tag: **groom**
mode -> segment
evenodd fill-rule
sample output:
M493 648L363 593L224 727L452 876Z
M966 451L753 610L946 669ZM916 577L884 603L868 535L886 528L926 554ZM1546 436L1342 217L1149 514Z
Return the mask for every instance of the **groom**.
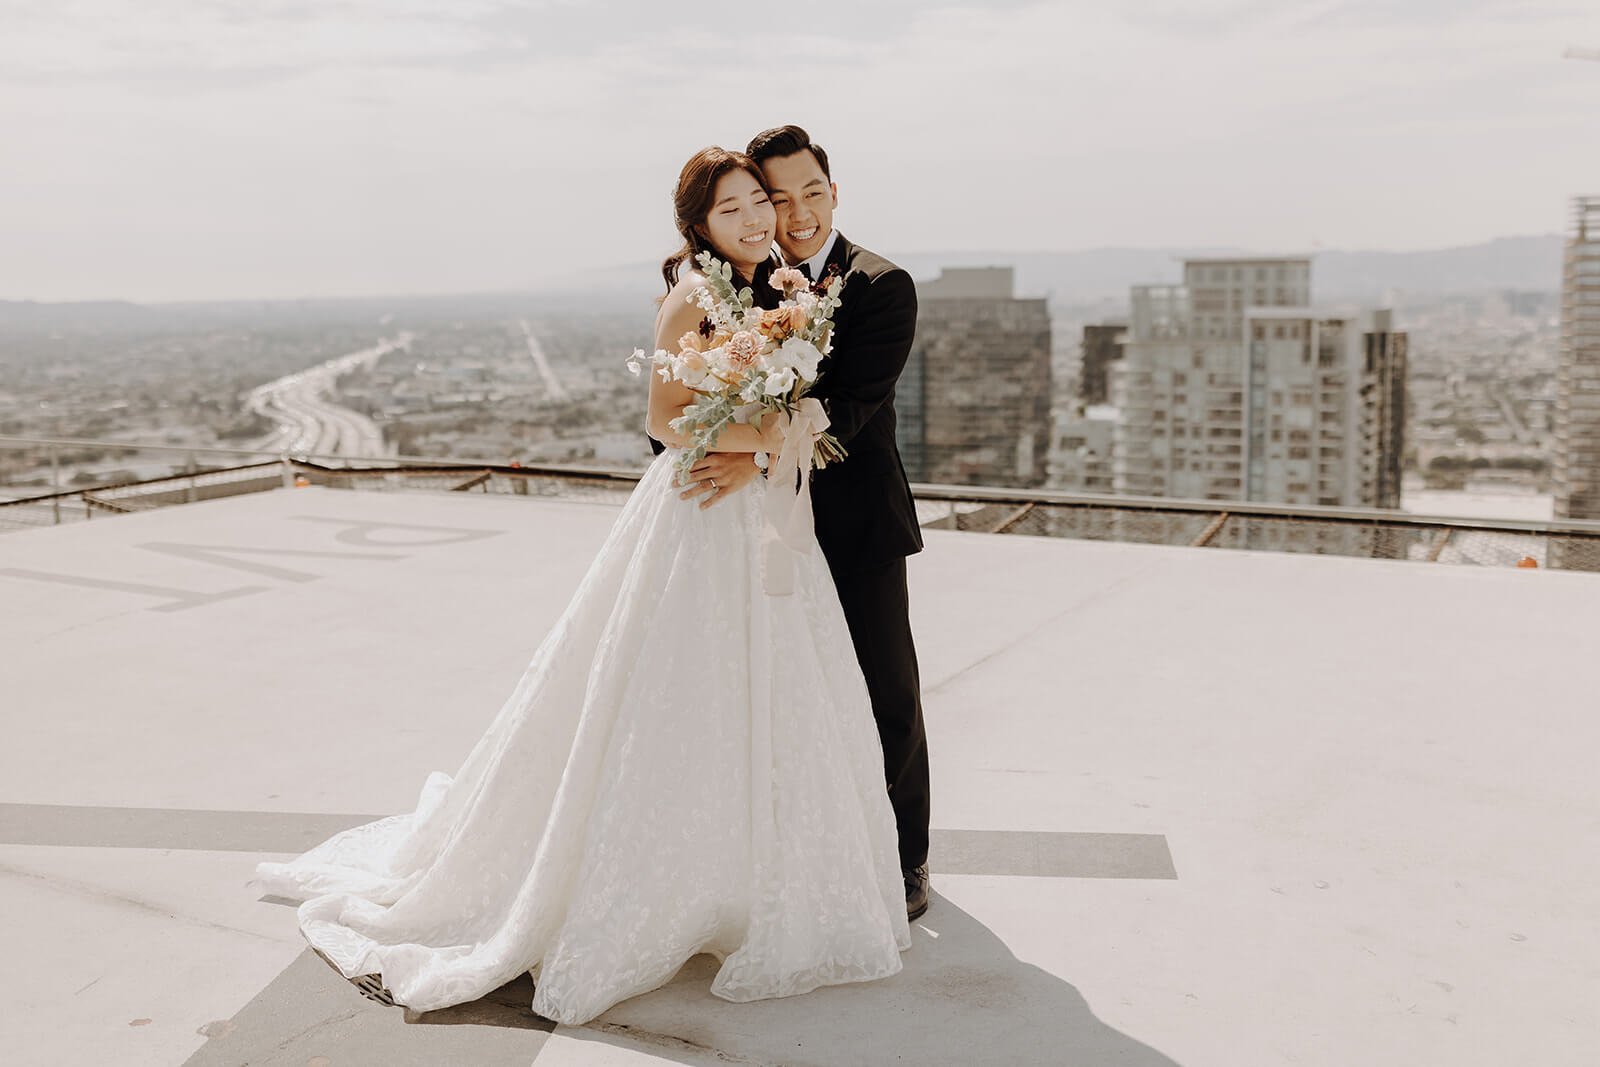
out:
M923 547L909 484L896 446L894 391L912 345L917 315L916 289L908 273L882 257L854 244L831 227L837 196L826 153L797 125L769 129L752 139L746 151L762 169L777 216L777 242L785 263L807 272L815 281L833 272L843 279L831 353L823 359L813 395L820 399L830 419L829 430L845 448L847 457L811 474L816 535L833 575L871 699L884 755L888 792L896 816L909 919L917 919L928 907L929 767L921 705L918 666L908 615L906 558ZM713 453L693 468L685 497L706 493L705 503L742 488L760 472L750 453Z

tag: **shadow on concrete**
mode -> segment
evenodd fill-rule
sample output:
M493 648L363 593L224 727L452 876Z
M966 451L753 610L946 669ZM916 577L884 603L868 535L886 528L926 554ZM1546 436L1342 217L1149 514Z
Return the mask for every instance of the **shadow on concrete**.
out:
M345 1064L528 1064L536 1059L554 1024L531 1013L532 982L526 977L469 1004L421 1014L372 1003L308 948L231 1018L206 1024L200 1031L208 1040L186 1061L183 1067L305 1067L308 1063ZM487 1024L471 1026L408 1026L411 1016L426 1022Z
M408 1024L425 1025L486 1025L549 1032L558 1024L534 1013L531 1007L535 986L529 974L524 974L474 1001L423 1012L402 1008L404 1021Z
M583 1029L560 1031L572 1039L641 1048L666 1062L698 1065L717 1062L826 1067L875 1067L896 1062L967 1067L985 1063L1149 1067L1178 1067L1174 1059L1100 1021L1074 985L1019 959L981 922L936 893L930 911L913 926L913 943L900 974L877 982L825 988L803 996L733 1005L708 993L715 960L696 956L668 986L618 1005Z
M900 974L875 982L824 988L802 996L734 1005L708 992L718 964L711 956L696 956L666 986L618 1005L585 1027L559 1029L565 1039L644 1052L661 1062L689 1065L736 1064L795 1067L876 1067L897 1062L960 1067L989 1063L1099 1067L1179 1067L1174 1059L1100 1021L1074 985L1019 959L977 919L934 892L930 910L913 928L913 943ZM306 1063L308 1056L329 1056L333 1063L358 1052L362 1062L527 1064L555 1025L530 1011L534 985L526 974L473 1002L425 1013L385 1007L369 1002L308 949L189 1061L189 1065Z

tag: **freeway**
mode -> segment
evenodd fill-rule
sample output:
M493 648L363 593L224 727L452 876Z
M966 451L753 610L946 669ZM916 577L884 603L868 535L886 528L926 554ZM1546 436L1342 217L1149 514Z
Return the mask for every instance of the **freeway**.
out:
M414 335L403 331L394 338L383 340L369 348L332 359L257 387L246 400L247 409L279 422L278 442L272 447L285 451L367 458L383 457L387 452L381 431L372 420L359 413L337 405L327 398L340 377L357 369L371 366L388 353L409 347Z
M566 400L569 394L555 373L543 349L526 320L520 320L519 324L524 334L529 354L543 378L551 400Z

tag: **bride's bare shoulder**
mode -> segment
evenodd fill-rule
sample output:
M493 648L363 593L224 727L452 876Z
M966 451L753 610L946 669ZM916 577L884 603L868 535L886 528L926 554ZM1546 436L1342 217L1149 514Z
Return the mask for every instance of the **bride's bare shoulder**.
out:
M694 291L704 283L704 275L696 270L688 270L678 281L663 300L657 319L658 328L667 327L682 330L698 324L704 313L693 301Z
M699 269L687 268L668 295L668 301L677 300L681 302L690 302L690 298L694 291L705 284L705 275Z

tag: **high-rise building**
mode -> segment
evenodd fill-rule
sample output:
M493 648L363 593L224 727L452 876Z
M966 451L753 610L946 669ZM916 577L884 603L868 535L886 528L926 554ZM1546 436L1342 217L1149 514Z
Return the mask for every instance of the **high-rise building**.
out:
M1124 357L1111 368L1111 399L1121 412L1113 442L1113 489L1124 494L1317 505L1398 507L1403 444L1406 337L1394 331L1389 310L1338 311L1310 306L1310 260L1284 257L1187 259L1183 286L1135 286Z
M1102 405L1108 401L1107 369L1110 364L1121 358L1128 327L1126 323L1086 324L1083 329L1082 352L1079 376L1079 399L1086 405Z
M1112 443L1116 428L1117 410L1109 405L1088 405L1084 409L1058 413L1050 459L1049 484L1052 488L1084 493L1110 494L1112 490Z
M1050 318L1045 299L1015 299L1012 268L947 268L939 278L918 284L919 308L916 339L896 389L897 443L912 481L1033 487L1044 482L1050 436L1051 358Z
M1564 258L1561 339L1555 412L1554 514L1557 519L1600 520L1600 197L1580 197L1573 200L1572 228L1566 241Z

